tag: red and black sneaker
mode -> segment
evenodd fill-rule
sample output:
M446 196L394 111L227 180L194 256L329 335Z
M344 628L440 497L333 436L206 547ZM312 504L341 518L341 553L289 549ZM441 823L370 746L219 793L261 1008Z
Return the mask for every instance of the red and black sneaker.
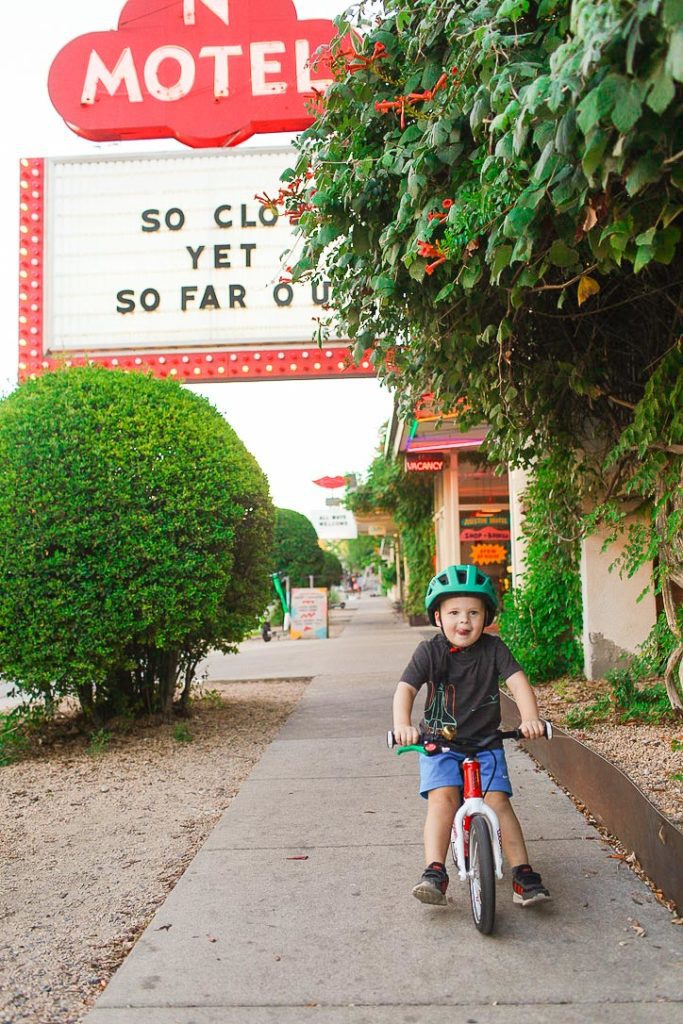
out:
M515 866L512 871L513 891L513 902L523 906L528 906L543 901L551 900L549 892L542 882L541 876L527 864Z
M447 905L446 893L449 881L449 877L443 863L433 861L424 871L420 881L412 890L413 895L423 903L434 905Z

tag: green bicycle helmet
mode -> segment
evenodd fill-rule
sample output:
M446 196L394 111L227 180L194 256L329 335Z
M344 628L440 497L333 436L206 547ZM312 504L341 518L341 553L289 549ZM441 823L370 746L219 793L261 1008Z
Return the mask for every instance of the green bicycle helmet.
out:
M425 605L429 620L435 626L435 614L441 601L447 597L460 596L475 596L483 600L486 610L485 627L492 623L498 610L498 600L492 580L474 565L452 565L447 567L432 578L426 591Z

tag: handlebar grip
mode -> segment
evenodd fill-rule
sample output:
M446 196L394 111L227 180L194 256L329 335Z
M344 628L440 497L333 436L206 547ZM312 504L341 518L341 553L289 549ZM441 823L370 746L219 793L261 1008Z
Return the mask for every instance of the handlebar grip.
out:
M525 737L519 728L508 731L503 731L499 734L502 739L508 739L525 740L529 737ZM553 733L553 728L552 723L548 720L543 720L544 729L543 736L548 740L552 739Z
M553 728L552 723L548 720L543 720L544 729L543 736L548 740L552 739L553 733ZM523 740L528 739L523 734L519 728L514 730L514 738L518 740Z

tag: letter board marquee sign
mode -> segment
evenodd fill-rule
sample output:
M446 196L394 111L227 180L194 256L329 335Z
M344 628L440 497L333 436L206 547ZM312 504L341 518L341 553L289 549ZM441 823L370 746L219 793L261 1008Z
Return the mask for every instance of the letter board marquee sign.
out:
M191 153L24 160L21 169L20 318L20 379L60 365L91 361L196 380L291 378L374 375L368 359L352 367L346 339L328 339L321 348L313 339L328 298L327 283L291 283L280 262L295 240L288 219L256 201L256 193L277 194L280 173L293 161L290 148L213 150Z

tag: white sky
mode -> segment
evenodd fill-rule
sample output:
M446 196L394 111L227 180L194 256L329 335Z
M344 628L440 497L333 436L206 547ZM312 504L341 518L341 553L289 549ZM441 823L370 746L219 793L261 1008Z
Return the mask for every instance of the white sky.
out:
M177 151L183 148L173 141L94 144L78 137L68 129L49 101L46 82L50 65L60 48L78 35L115 28L125 0L33 0L32 4L11 3L2 8L5 48L0 67L0 94L3 98L2 141L0 152L0 243L2 250L0 281L0 384L4 393L16 382L18 340L18 256L19 158L26 157L103 154L130 151L142 153L151 150ZM193 387L208 397L223 413L266 472L275 504L307 513L322 506L331 493L311 484L315 478L365 470L377 451L379 426L390 417L391 398L374 379L233 383ZM346 6L343 0L294 0L299 17L333 17ZM253 144L287 141L281 137L256 136ZM232 0L246 4L255 0Z

